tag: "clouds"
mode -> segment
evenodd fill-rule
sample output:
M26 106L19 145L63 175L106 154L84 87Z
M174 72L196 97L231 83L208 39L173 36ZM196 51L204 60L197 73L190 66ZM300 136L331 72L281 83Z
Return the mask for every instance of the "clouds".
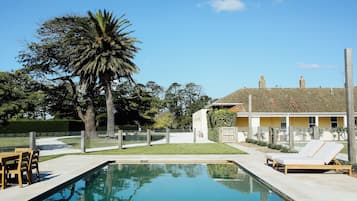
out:
M261 2L259 1L252 0L248 1L250 3L249 6L245 3L247 0L208 0L210 1L205 1L207 2L197 4L197 7L202 7L205 5L207 5L211 7L214 11L219 12L239 12L245 10L249 7L252 8L257 7L258 4L260 8ZM282 4L286 2L288 0L270 0L270 1L273 5Z
M328 69L335 68L335 66L323 66L319 64L310 64L301 63L297 64L299 68L306 69Z
M246 7L245 2L244 4L242 0L211 0L209 3L209 4L214 10L218 12L231 11L241 11L245 9Z

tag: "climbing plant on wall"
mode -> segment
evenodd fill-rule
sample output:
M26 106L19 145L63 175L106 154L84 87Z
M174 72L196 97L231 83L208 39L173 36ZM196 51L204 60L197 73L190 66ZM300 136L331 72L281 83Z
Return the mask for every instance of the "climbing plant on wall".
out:
M224 109L220 109L218 110L213 110L209 111L208 116L208 127L211 128L224 127L228 127L235 126L236 114L236 112L234 112Z

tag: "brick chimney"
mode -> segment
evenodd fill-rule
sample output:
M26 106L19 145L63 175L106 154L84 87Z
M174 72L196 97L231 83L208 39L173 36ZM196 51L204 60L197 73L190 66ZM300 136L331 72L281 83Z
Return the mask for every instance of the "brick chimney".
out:
M266 83L264 77L264 76L260 76L259 84L259 88L266 88Z
M301 76L299 82L299 88L305 88L305 81L303 76Z

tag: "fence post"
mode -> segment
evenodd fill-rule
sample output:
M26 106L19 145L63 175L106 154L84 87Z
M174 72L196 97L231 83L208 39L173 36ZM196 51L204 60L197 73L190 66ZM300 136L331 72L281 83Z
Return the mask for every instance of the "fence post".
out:
M193 143L196 143L197 133L196 128L194 128L193 133Z
M147 145L150 146L151 146L151 132L148 128L147 130Z
M36 150L36 132L30 132L29 134L30 138L29 139L29 146L32 150Z
M259 125L258 129L257 138L258 141L262 141L262 129Z
M289 149L292 150L294 149L294 136L293 129L290 125L289 130Z
M123 135L123 131L121 130L119 130L118 133L118 149L122 149L123 142L122 139Z
M270 144L274 144L273 139L273 130L274 132L273 128L269 127L269 135L268 139L269 137L268 142Z
M313 139L319 139L319 136L318 127L313 127Z
M280 130L274 128L273 131L273 143L276 144L277 144L278 140L278 133L279 135L278 131Z
M166 143L169 144L170 142L170 135L169 128L166 128Z
M81 152L84 153L86 152L85 139L85 131L82 130L81 133Z

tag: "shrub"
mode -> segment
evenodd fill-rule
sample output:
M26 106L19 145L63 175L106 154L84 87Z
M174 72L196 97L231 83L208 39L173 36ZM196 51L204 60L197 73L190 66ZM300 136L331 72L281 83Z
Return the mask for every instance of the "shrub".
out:
M211 128L209 129L208 130L208 139L215 142L219 142L219 133L218 128Z
M287 147L283 146L281 149L281 152L288 153L290 152L290 149Z
M260 143L256 140L251 138L246 138L246 142L249 143L256 144Z
M278 150L282 149L283 146L278 144L268 144L268 146L269 148Z
M212 110L208 112L208 126L209 128L226 127L230 127L235 126L236 117L236 113L225 109L221 109L219 110Z
M246 142L248 143L252 143L252 139L250 138L246 138Z
M274 149L281 150L283 146L278 144L274 147L276 148Z
M0 133L27 133L32 131L37 132L60 132L77 131L84 130L84 125L82 121L76 120L18 120L14 121L10 121L5 124L7 125L4 125L0 126Z
M269 143L268 146L268 148L274 149L275 148L275 144Z
M259 141L258 144L258 145L263 146L267 146L267 142L263 141Z

